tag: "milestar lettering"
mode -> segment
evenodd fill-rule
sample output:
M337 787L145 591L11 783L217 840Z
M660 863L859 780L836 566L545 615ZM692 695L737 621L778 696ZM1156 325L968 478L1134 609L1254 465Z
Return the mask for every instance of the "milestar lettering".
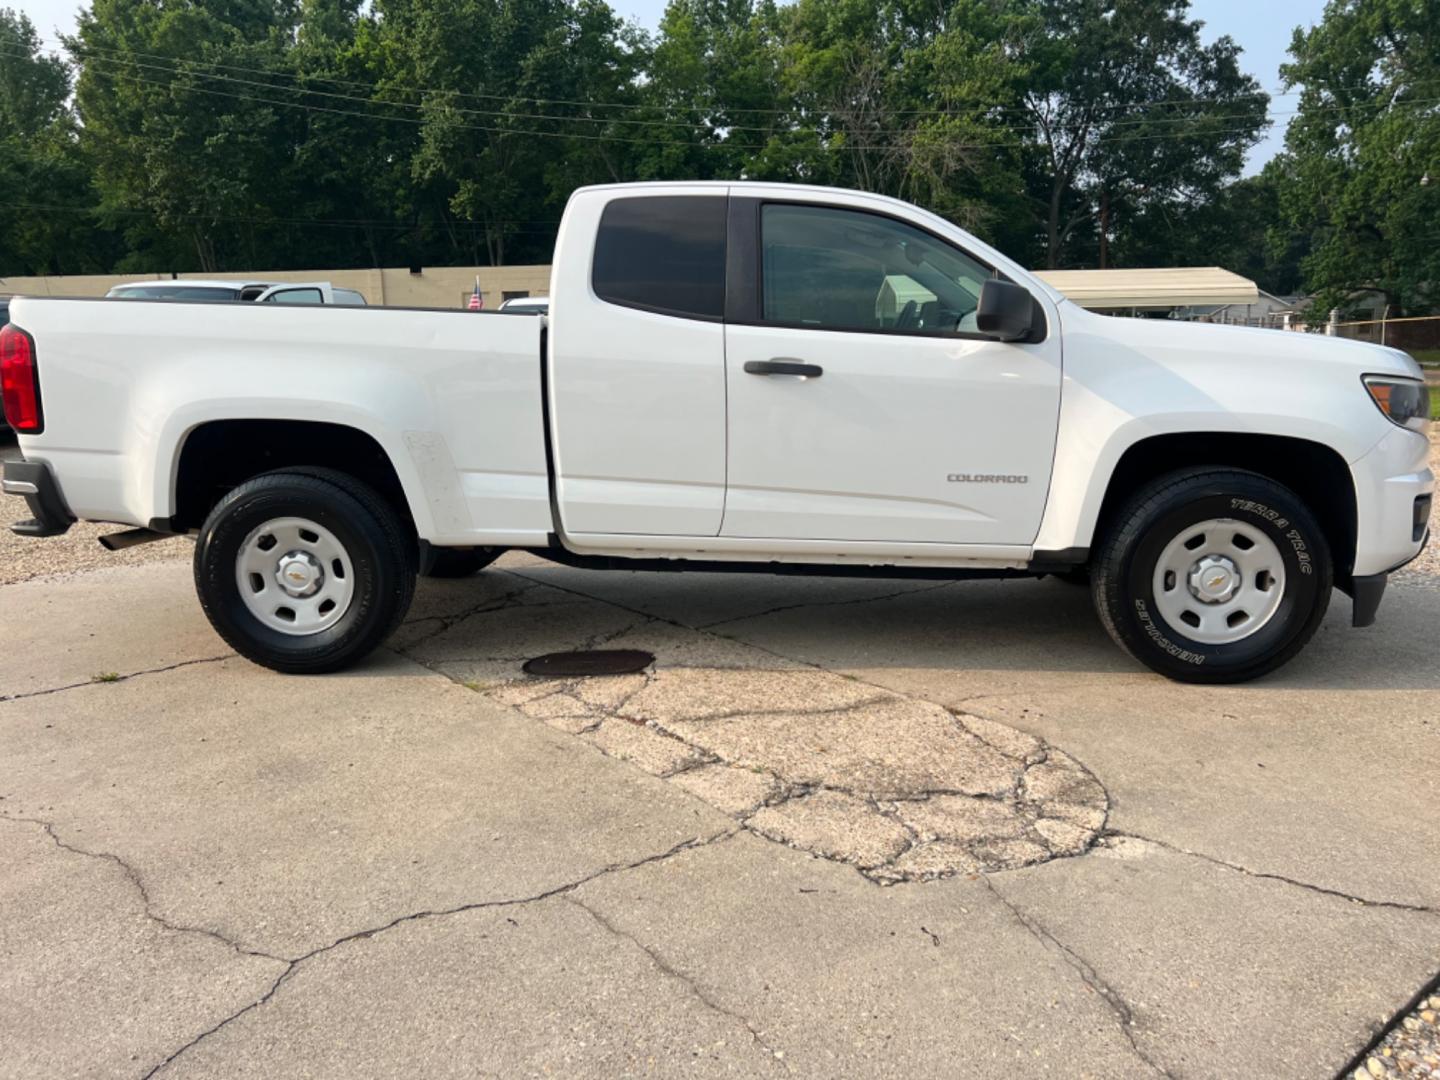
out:
M947 481L957 483L987 483L1026 484L1029 480L1028 475L1018 474L979 474L953 473L947 475Z

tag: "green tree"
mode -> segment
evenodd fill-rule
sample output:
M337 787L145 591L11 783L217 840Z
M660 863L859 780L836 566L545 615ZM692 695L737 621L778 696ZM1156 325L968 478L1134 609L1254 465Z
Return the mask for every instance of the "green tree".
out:
M954 0L938 4L899 0L801 0L785 12L785 71L796 102L796 116L806 136L794 141L822 148L817 161L803 163L829 181L911 199L983 234L1002 233L1014 216L1010 204L1019 185L1014 140L1000 120L1017 102L1015 88L1022 80L1023 64L1012 55L1015 20L994 4L978 0Z
M558 212L573 185L624 175L614 164L630 137L611 106L629 102L635 74L622 37L622 24L600 0L542 0L524 5L513 0L383 0L377 6L384 43L395 63L389 88L413 90L422 107L418 146L411 163L411 179L423 188L445 195L444 225L475 261L499 265L516 257L547 258Z
M284 91L267 89L267 72L286 72L286 52L296 30L296 9L285 0L237 0L233 3L196 5L165 0L96 0L91 10L80 14L77 34L66 43L82 69L75 93L85 146L94 162L102 215L124 229L130 250L120 268L138 270L195 269L206 271L264 265L283 223L274 221L275 179L284 175L293 144L295 112L284 105Z
M772 0L672 0L654 37L622 22L603 0L95 0L67 45L77 76L72 110L67 65L42 55L29 22L8 13L0 28L0 181L15 200L60 207L47 215L11 214L0 226L0 268L224 270L430 263L547 261L564 201L578 184L635 179L747 178L837 184L908 198L962 224L1021 258L1052 265L1221 260L1280 281L1304 243L1268 260L1256 240L1293 178L1312 183L1295 161L1265 182L1233 182L1263 120L1265 99L1239 71L1232 41L1203 46L1183 0Z
M1286 154L1277 162L1283 211L1290 228L1307 238L1311 251L1302 263L1307 286L1316 294L1316 314L1352 303L1358 291L1381 292L1394 315L1428 312L1440 304L1440 111L1440 5L1402 0L1332 0L1317 27L1295 31L1290 51L1294 61L1281 70L1288 85L1302 87L1297 112L1286 132Z
M1039 257L1046 267L1109 261L1104 251L1111 235L1170 206L1214 200L1227 182L1238 176L1247 150L1256 143L1264 126L1268 99L1238 67L1239 47L1226 36L1207 47L1200 40L1201 24L1188 18L1188 0L1021 0L1020 9L1031 16L1030 28L1016 47L1028 61L1021 88L1025 114L1033 128L1033 146L1027 157L1031 191L1043 244Z
M0 8L0 194L0 274L79 273L101 269L109 259L113 238L94 229L93 202L88 183L88 172L77 143L74 120L67 103L70 90L70 71L63 59L42 53L40 40L28 16Z
M28 16L8 8L0 8L0 51L6 59L0 65L0 131L7 136L32 137L48 131L64 119L67 112L66 102L70 89L69 69L61 58L42 54L40 38Z
M411 188L409 164L419 140L413 110L385 103L395 98L408 103L410 98L388 92L386 55L374 16L362 14L360 0L303 0L294 46L285 52L285 89L266 93L284 101L293 149L282 176L273 179L271 186L284 205L276 204L276 216L293 221L274 259L265 265L278 267L381 266L422 262L441 252L429 249Z
M1278 296L1298 293L1302 287L1300 261L1305 253L1305 238L1282 226L1279 205L1280 176L1273 164L1259 175L1238 179L1204 202L1162 202L1146 208L1119 231L1110 247L1114 264L1133 267L1218 265L1255 281L1262 288Z
M777 171L765 155L776 150L791 133L790 100L782 84L778 10L771 0L672 0L662 17L657 38L649 52L640 99L645 109L634 114L645 143L629 155L636 177L646 179L774 177ZM787 166L797 157L791 149L776 154Z

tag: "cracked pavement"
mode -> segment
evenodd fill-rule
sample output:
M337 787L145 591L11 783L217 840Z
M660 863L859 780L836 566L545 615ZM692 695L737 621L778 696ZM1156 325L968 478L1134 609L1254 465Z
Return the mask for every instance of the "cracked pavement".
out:
M1433 828L1440 676L1428 649L1440 591L1394 587L1373 630L1351 632L1340 601L1306 654L1278 675L1247 688L1178 687L1134 668L1104 638L1081 591L1050 581L943 583L577 572L513 554L472 581L425 582L393 648L346 675L301 679L269 674L227 654L198 611L183 560L123 566L0 587L0 616L12 632L0 669L0 1076L776 1075L1304 1077L1335 1074L1440 970L1440 841ZM546 681L523 676L519 663L542 652L605 646L650 650L657 663L640 676Z
M444 616L442 630L399 639L401 653L492 698L682 787L761 836L857 867L869 879L884 884L1024 866L1086 851L1104 824L1107 801L1102 785L1073 758L1013 728L825 671L785 663L780 657L711 635L648 616L637 621L609 604L575 599L563 608L570 647L624 647L653 652L657 662L644 674L608 678L536 679L516 670L515 658L544 652L557 641L557 625L534 612L554 609L554 589L535 585L480 605L470 614ZM503 622L509 657L474 656L496 635L494 624ZM817 606L860 603L852 598Z

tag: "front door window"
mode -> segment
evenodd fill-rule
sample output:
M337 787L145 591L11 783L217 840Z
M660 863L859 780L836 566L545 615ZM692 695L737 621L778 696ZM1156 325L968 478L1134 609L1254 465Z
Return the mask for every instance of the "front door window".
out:
M944 334L975 331L974 316L982 284L991 274L989 268L917 228L876 214L817 206L772 204L762 207L762 322L798 328L895 333Z

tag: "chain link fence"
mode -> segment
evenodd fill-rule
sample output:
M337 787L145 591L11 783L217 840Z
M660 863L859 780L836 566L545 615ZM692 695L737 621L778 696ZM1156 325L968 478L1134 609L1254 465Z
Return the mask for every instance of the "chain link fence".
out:
M1440 316L1428 316L1332 323L1325 329L1336 336L1394 347L1417 355L1424 353L1440 361Z

